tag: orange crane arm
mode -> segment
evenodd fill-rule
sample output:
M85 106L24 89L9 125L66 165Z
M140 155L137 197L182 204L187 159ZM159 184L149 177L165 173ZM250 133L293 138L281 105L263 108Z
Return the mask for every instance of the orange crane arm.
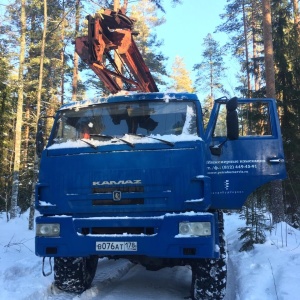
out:
M134 21L121 12L117 12L107 9L101 14L94 17L88 16L88 36L78 37L75 41L75 50L84 62L88 64L89 66L100 79L111 93L116 93L121 90L149 92L157 92L158 90L150 71L145 62L134 41L132 29ZM117 53L122 63L121 67L116 64L113 52Z

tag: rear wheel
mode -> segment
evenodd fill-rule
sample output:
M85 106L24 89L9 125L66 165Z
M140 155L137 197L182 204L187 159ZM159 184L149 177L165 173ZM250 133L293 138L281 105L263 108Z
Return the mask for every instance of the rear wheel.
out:
M54 283L56 287L66 292L81 293L89 288L95 276L96 271L98 262L98 256L92 256L90 257L81 257L77 258L71 257L60 257L54 258Z
M224 240L223 234L220 238L220 259L203 259L199 261L199 262L192 266L192 283L191 292L193 300L220 300L224 298L226 290L227 264L227 259L225 243L225 238Z

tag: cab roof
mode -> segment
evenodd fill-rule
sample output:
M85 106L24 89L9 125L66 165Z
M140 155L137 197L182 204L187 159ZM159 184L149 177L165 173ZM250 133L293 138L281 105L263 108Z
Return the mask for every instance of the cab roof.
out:
M125 92L119 92L118 94L100 98L96 98L92 100L84 100L76 102L67 103L60 108L60 110L68 109L79 108L95 105L103 103L114 103L128 101L134 101L149 100L153 101L158 100L163 100L166 102L180 100L189 100L193 101L198 100L197 94L187 93L163 93L159 92L155 93L138 93L123 91Z

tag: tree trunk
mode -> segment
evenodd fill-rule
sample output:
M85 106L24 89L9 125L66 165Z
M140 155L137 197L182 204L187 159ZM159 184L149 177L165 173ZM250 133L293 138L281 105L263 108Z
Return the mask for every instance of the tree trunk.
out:
M65 31L65 1L63 0L62 7L63 5L63 9L62 18L63 18L62 23L61 38L62 42L61 57L61 105L65 104L64 103L64 86L65 66L65 61L64 57L65 53L65 46L64 42L65 36L64 37Z
M246 65L247 83L247 97L251 97L251 84L250 77L249 60L248 45L247 28L247 24L245 10L245 2L244 0L242 4L243 6L243 21L245 45L245 53Z
M294 23L296 26L298 34L299 34L300 28L300 24L299 11L298 0L294 0L292 1L293 3L293 9L294 19Z
M257 42L257 17L256 13L259 8L258 9L257 4L255 1L252 6L252 34L253 54L253 63L254 83L254 91L258 91L260 88L260 79L261 81L260 74L260 69L258 61Z
M273 54L272 31L271 9L270 0L262 0L263 12L263 33L264 43L265 61L266 83L266 97L276 99L275 80L274 59ZM278 180L271 182L271 189L270 193L271 199L271 210L273 217L273 222L277 223L284 220L284 209L283 196L282 181Z
M266 95L267 97L276 98L275 81L274 59L273 54L272 31L271 15L271 11L270 0L262 0L263 8L263 30L264 46L265 58L264 56L265 61L266 83Z
M20 167L21 147L22 126L23 120L22 121L23 110L23 101L24 79L24 72L25 52L26 42L25 38L26 32L26 11L25 13L26 0L21 0L21 16L20 20L21 24L20 49L19 62L19 67L18 90L18 96L17 111L15 132L14 159L12 190L11 206L10 211L10 217L15 219L17 213L19 186Z
M47 0L44 0L44 23L43 34L41 44L41 53L40 60L39 79L38 87L37 100L36 122L36 127L37 127L39 116L40 118L41 97L42 93L43 73L44 61L45 45L47 29ZM29 224L29 228L31 231L34 227L34 213L35 209L34 205L35 197L35 185L37 180L38 174L39 162L39 158L35 152L34 163L34 167L33 182L31 198L30 207Z
M73 71L72 90L72 101L76 101L77 99L78 81L78 63L79 59L78 55L75 50L74 53L74 64ZM79 9L80 5L80 0L76 0L75 9L76 9L75 16L76 20L75 21L75 38L78 37L79 29L79 25L80 13Z
M122 63L118 54L118 50L116 50L114 56L114 60L119 71L122 73ZM120 6L120 0L114 0L114 5L113 10L117 12L121 7ZM123 84L121 79L117 77L115 80L119 87L122 89ZM124 12L125 14L125 11Z
M29 127L30 121L30 106L27 100L27 103L23 106L27 107L25 109L23 124L24 128L23 129L23 136L22 138L24 142L23 144L22 151L22 158L23 164L21 164L21 169L27 170L28 166L29 156L29 149L30 129L30 125Z
M213 59L211 55L210 60L210 97L209 95L210 101L210 110L212 110L214 103L213 86Z
M124 10L124 14L127 10L128 4L128 0L124 0L123 3L122 9Z

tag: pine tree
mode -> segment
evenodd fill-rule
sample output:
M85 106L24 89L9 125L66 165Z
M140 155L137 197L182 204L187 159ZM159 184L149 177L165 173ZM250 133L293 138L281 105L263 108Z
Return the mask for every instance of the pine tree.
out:
M279 203L279 206L272 208L276 222L284 217L284 211L287 211L291 219L298 213L300 188L299 182L299 151L295 150L299 148L300 142L299 101L296 101L300 95L299 85L300 71L299 65L300 60L299 41L299 26L297 19L299 12L295 1L272 1L272 7L268 6L267 11L272 11L272 22L268 22L269 28L263 31L261 19L263 14L262 4L266 5L266 1L248 0L232 0L226 7L226 13L221 16L225 21L218 29L239 37L233 41L232 49L237 49L233 52L236 56L240 53L245 58L245 38L247 35L248 41L248 47L252 45L253 53L253 57L249 56L249 60L244 61L249 67L249 71L254 79L254 90L250 94L255 97L265 97L266 95L277 99L280 115L287 169L290 178L284 182L284 190L285 204L282 200L276 201L278 195L282 194L282 189L279 183L272 183L273 187L271 189L275 203ZM243 20L243 6L245 9L245 15L247 34L243 35L239 28L242 28L242 23L238 24L239 20ZM269 46L262 48L267 41L273 48L274 55L270 55ZM263 32L268 33L272 32L272 38L263 38ZM249 84L246 83L244 95L249 95ZM270 71L274 73L270 77ZM273 61L269 62L271 57Z
M262 30L261 23L262 15L261 0L230 0L225 7L225 13L220 15L221 19L225 21L217 27L217 31L226 32L230 37L230 41L226 45L226 49L230 49L232 51L232 55L236 57L240 63L242 75L239 74L238 76L242 85L236 89L247 97L258 97L263 96L262 85L263 54L262 56L263 46Z
M158 39L155 33L155 28L161 25L165 22L165 18L158 16L156 7L148 0L141 0L138 4L130 7L131 12L130 15L132 18L136 20L134 27L134 30L138 32L138 35L134 37L134 39L141 54L155 81L159 85L165 85L165 78L167 75L165 64L167 59L163 53L159 51L160 47L163 43L163 41Z
M266 85L266 96L272 98L276 98L275 81L275 75L273 47L272 34L271 11L270 0L262 0L263 10L263 29L264 41L265 63ZM273 215L273 222L277 223L284 220L284 211L283 196L282 181L277 180L271 182L271 196L272 202L271 211Z
M195 79L196 90L200 90L204 92L209 92L209 99L211 99L210 108L212 108L213 104L213 100L217 92L222 92L223 96L225 91L221 82L221 79L224 75L226 68L224 67L223 54L222 50L218 42L214 40L212 35L208 34L204 39L203 45L204 49L202 53L202 58L201 62L194 65L194 71L196 71L196 81Z
M290 1L285 0L280 2L276 1L272 2L272 16L273 32L274 54L274 59L276 67L275 79L276 87L276 94L281 114L281 125L283 137L286 162L288 176L288 180L284 182L285 204L289 222L292 222L300 216L299 198L300 192L300 156L298 150L300 146L300 105L298 100L300 95L300 50L298 30L299 30L299 24L297 24L297 4L296 7L293 0L293 7Z
M238 228L238 231L240 234L239 240L243 241L240 251L248 251L253 249L255 244L263 244L266 240L266 230L271 230L271 220L267 215L267 211L264 205L267 201L263 199L267 194L263 189L259 189L248 197L247 201L243 207L240 216L241 219L245 220L247 226Z
M177 92L188 92L192 93L194 91L193 87L192 80L189 73L186 68L184 61L182 57L176 56L172 65L172 71L171 76L170 76L173 81L173 84L169 87Z
M7 211L7 220L9 220L8 212L11 194L12 171L13 157L13 143L14 121L14 113L16 106L16 102L12 95L17 91L13 89L18 85L11 84L11 79L9 76L10 71L13 67L10 63L10 56L8 51L6 42L0 39L0 211Z

